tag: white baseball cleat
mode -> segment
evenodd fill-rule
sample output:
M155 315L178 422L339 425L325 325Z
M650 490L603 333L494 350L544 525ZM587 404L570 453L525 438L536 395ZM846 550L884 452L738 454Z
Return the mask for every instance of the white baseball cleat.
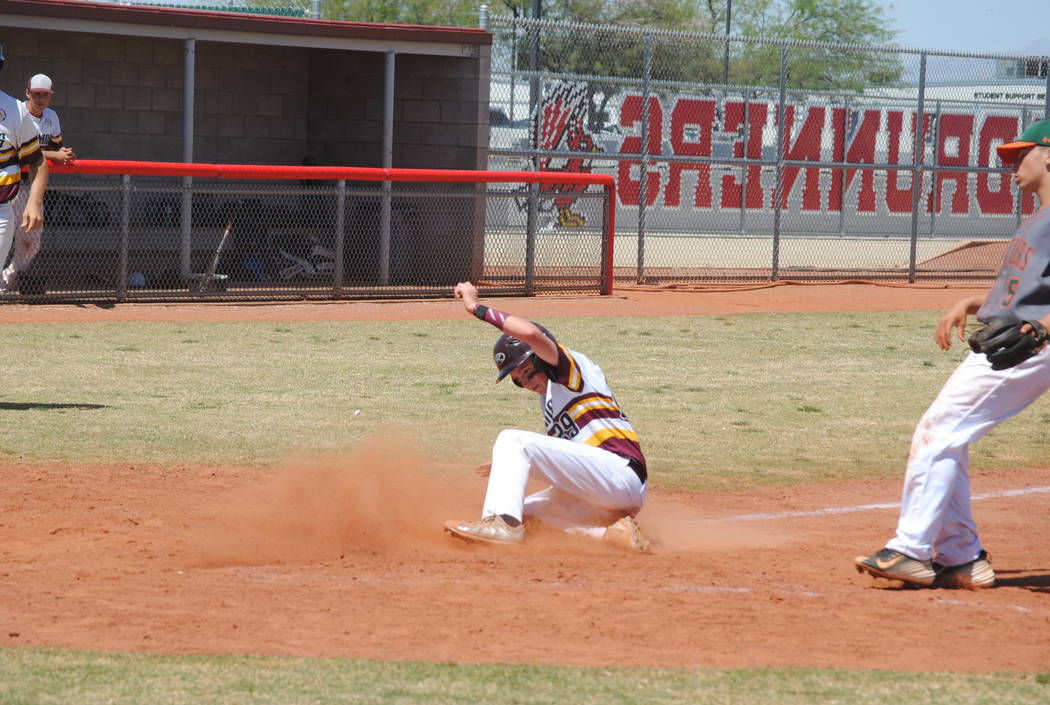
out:
M930 560L921 561L889 548L884 548L869 556L859 556L853 561L857 572L865 572L873 576L896 580L912 585L929 586L934 583L936 573Z
M452 535L466 540L498 544L519 544L523 541L525 534L525 528L523 524L513 527L508 524L503 518L494 514L479 521L470 522L451 520L445 522L444 529Z
M942 566L935 564L937 575L934 584L939 587L966 589L972 590L992 587L995 583L996 577L988 559L987 553L983 549L975 560L958 566Z

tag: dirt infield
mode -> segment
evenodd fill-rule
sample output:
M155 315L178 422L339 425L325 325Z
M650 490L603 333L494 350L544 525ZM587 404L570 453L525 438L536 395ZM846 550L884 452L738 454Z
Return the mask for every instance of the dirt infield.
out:
M639 520L658 545L651 556L624 555L595 545L543 539L517 550L495 550L459 544L440 533L441 520L474 516L484 488L468 470L450 473L404 451L397 439L373 439L347 456L285 462L280 468L25 465L7 462L0 472L0 645L172 653L245 653L461 662L712 667L803 666L982 672L1046 670L1050 661L1049 470L1032 468L974 475L975 512L1001 581L997 588L978 592L902 588L853 572L852 557L881 547L896 519L894 503L900 495L899 478L714 494L671 493L655 488ZM731 293L621 291L610 299L517 299L506 308L534 317L573 315L667 315L759 311L940 309L973 290L787 286ZM0 307L0 321L179 320L320 320L452 318L463 315L458 303L449 302L246 306Z
M958 299L985 287L934 285L919 286L848 283L837 285L817 285L782 282L778 284L729 289L724 288L701 291L689 289L631 287L617 288L612 296L498 299L499 305L530 318L569 316L659 316L772 312L794 312L877 311L945 308ZM165 321L189 320L215 322L236 321L425 320L454 320L463 318L462 305L452 300L428 301L342 302L262 304L177 304L55 305L51 306L16 304L0 306L0 323L29 322Z

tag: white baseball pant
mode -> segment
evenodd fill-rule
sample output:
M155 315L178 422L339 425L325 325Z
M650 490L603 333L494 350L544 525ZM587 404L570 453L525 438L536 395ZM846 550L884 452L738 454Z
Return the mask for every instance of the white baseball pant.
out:
M1050 388L1050 351L1049 347L1019 365L1002 371L994 371L983 354L970 353L948 380L919 423L913 437L904 484L901 510L896 535L886 546L919 560L932 560L949 567L974 561L982 549L971 507L968 446L1000 423L1024 410Z
M14 286L17 273L25 270L39 251L41 246L43 227L27 233L21 226L21 221L29 196L28 184L25 184L11 202L13 210L13 251L10 264L0 274L3 286L9 288ZM0 262L6 262L6 254L11 246L11 240L7 240L4 248L4 243L0 243L0 252L4 252L4 257Z
M529 515L564 530L577 530L598 535L623 515L635 515L644 504L647 488L623 457L594 446L523 430L504 430L498 436L492 451L492 463L482 516L509 515L519 520ZM525 493L530 475L552 486L526 497Z
M0 264L5 263L11 246L16 224L14 212L11 202L0 204Z

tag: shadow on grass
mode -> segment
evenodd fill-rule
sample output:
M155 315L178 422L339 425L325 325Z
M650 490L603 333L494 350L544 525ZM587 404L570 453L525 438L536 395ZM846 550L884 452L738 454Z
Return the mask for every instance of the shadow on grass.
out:
M24 411L33 410L76 409L85 410L107 408L107 405L97 404L73 403L38 403L28 402L24 403L12 402L0 402L0 410Z

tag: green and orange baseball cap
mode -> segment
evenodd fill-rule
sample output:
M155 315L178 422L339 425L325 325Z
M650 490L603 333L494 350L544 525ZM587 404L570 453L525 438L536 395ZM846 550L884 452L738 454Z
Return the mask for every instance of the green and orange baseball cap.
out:
M1050 146L1050 118L1035 122L1022 132L1016 141L997 146L997 152L1002 162L1007 165L1013 165L1017 160L1018 153L1022 150L1036 145Z

